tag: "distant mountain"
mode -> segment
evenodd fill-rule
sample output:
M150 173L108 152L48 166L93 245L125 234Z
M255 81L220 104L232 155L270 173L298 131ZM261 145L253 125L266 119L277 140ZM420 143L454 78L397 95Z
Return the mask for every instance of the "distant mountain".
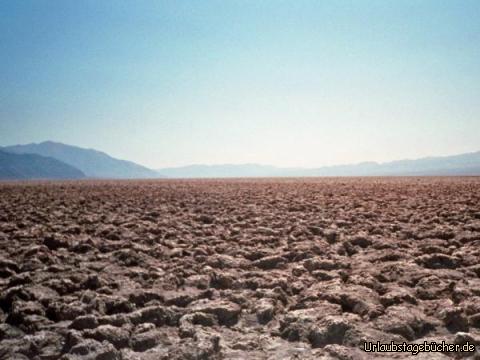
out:
M78 147L50 141L46 141L38 144L34 143L25 145L17 145L4 147L1 150L13 153L22 154L30 153L50 157L56 159L72 166L82 171L87 177L96 178L152 178L159 177L159 173L130 161L120 160L112 157L103 152L92 149L86 149Z
M304 176L419 176L480 175L480 151L476 152L450 156L434 157L429 157L411 160L403 160L381 163L370 162L353 165L333 166L307 170L304 172Z
M284 168L266 165L252 164L194 165L187 166L164 168L156 171L129 161L116 159L102 152L54 142L48 141L36 144L16 145L1 148L0 178L79 178L83 177L98 178L157 178L161 177L178 178L217 178L250 177L355 176L397 176L452 175L480 175L480 151L452 156L430 157L412 160L403 160L381 163L369 162L347 165L328 166L316 168ZM32 154L37 156L24 156L14 157L8 155Z
M71 166L53 158L41 156L36 154L17 154L0 151L0 179L80 179L85 177L85 174L81 171Z
M160 174L173 178L209 178L218 177L222 178L235 177L291 177L314 176L429 176L480 175L480 151L478 152L450 156L436 157L430 157L413 160L403 160L381 163L369 162L347 165L328 166L317 168L283 168L271 166L254 164L245 164L235 165L231 164L217 165L194 165L179 167L159 169Z

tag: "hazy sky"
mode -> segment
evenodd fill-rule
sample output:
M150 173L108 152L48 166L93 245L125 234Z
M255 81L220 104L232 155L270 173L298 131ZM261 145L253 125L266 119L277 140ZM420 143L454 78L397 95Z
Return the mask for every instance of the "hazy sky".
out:
M321 1L283 0L154 1L0 0L0 145L53 140L106 151L111 155L154 167L200 163L241 163L250 162L288 166L315 166L371 160L382 161L480 150L480 1L436 0Z

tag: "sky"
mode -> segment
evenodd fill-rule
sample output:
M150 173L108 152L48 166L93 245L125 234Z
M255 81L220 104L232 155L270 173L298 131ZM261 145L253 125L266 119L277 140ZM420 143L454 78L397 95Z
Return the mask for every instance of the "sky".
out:
M119 0L0 0L0 146L50 140L95 149L154 168L192 164L250 163L307 167L373 161L385 161L434 155L447 155L480 150L480 0L375 0L335 1L310 0L123 1Z

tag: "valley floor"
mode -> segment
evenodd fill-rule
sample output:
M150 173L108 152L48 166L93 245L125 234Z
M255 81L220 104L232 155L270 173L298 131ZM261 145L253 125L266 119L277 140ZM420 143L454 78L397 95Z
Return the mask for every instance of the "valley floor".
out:
M91 181L0 183L0 359L337 359L412 358L410 353L375 354L363 352L364 342L407 343L441 342L480 345L480 178L424 178L343 178L121 181ZM444 359L475 355L456 353L420 353L415 359Z

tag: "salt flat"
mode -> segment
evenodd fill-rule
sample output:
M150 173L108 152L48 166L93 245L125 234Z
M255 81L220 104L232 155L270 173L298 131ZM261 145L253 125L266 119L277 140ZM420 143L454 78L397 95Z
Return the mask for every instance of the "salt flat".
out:
M362 351L364 341L397 342L445 341L450 342L480 341L480 177L448 178L334 178L128 181L10 182L0 183L0 359L369 359L375 355ZM430 359L448 358L455 354L427 354ZM397 353L394 358L411 358L409 353Z

